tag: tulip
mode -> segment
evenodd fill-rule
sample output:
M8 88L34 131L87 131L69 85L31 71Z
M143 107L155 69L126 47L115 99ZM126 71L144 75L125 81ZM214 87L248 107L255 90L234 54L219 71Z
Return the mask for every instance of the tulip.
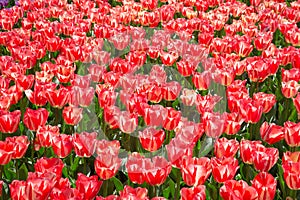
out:
M52 138L57 135L59 135L59 127L57 126L45 125L47 126L39 126L39 127L36 133L36 137L39 142L40 145L44 147L50 147L52 144Z
M119 169L121 165L121 159L117 157L119 156L117 155L111 155L104 153L100 153L102 154L98 154L94 163L95 170L99 177L104 180L107 180L111 178L116 174Z
M148 190L146 188L136 187L138 188L133 188L127 185L126 184L124 188L121 192L120 190L120 199L125 199L132 198L142 200L147 200L148 198Z
M67 106L66 108L65 106L62 113L65 123L71 125L77 125L79 123L83 116L82 113L83 109L81 108L71 106Z
M226 158L224 157L220 159L214 157L214 158L211 159L212 170L212 174L215 180L219 183L223 183L229 180L233 179L236 173L239 168L238 161L236 158L230 157Z
M224 137L222 138L217 139L214 145L214 156L215 154L216 158L229 157L234 157L237 152L239 148L239 142L235 140L229 140Z
M220 195L224 200L241 199L241 200L244 199L255 200L258 198L258 194L255 188L251 186L247 186L249 185L244 181L242 180L238 181L234 180L229 180L224 183L224 184L220 189Z
M12 156L12 159L18 159L22 158L25 154L27 150L30 143L27 137L28 136L15 136L13 137L8 137L4 140L6 141L13 144L14 146L13 150L14 152Z
M154 156L149 163L151 165L146 165L144 169L145 170L144 173L146 183L147 183L151 185L159 185L163 184L166 180L171 171L172 168L170 163L164 158L159 156Z
M182 161L181 173L184 181L188 186L194 186L196 187L200 185L203 185L207 179L210 175L212 170L209 158L203 157L199 158L193 157L195 158L188 157L184 157Z
M59 180L60 179L62 175L62 171L64 166L64 164L61 159L57 158L48 158L45 157L38 159L36 163L34 165L35 172L46 173L52 173L56 175L55 179Z
M38 131L37 130L39 126L43 126L46 124L49 113L48 112L45 108L40 108L37 110L33 110L29 108L27 108L24 114L23 121L26 126L29 130L36 131Z
M145 150L152 152L157 151L162 145L164 141L165 137L165 133L162 129L158 130L153 127L148 127L142 131L139 132L139 139L142 146Z
M14 143L12 143L8 141L0 141L0 165L5 165L9 163L13 156L15 152L14 151Z
M261 171L268 171L274 166L277 161L279 157L279 152L277 148L268 148L264 147L256 150L252 156L253 156L253 163L256 170Z
M252 185L252 187L254 187L258 193L258 200L274 199L276 191L276 188L277 182L274 177L270 174L266 172L260 172L260 173L256 175L254 179L251 181Z
M284 123L284 138L287 144L292 147L300 146L300 136L299 132L300 128L300 123L296 123L288 121Z
M265 122L261 125L260 130L260 134L262 139L269 144L273 144L280 141L280 140L284 139L284 128L280 126L273 123L269 123Z
M76 155L80 157L90 157L94 154L95 150L95 149L97 134L96 132L89 133L87 132L84 132L80 133L75 133L73 136L73 145Z
M188 200L192 199L205 200L206 198L205 188L207 188L203 185L198 185L198 186L190 188L183 188L180 190L181 200Z
M283 155L282 161L282 165L284 174L284 179L288 187L293 190L299 190L300 188L300 177L299 173L300 165L300 152L285 152Z
M5 133L13 133L17 131L20 120L21 115L21 111L20 110L16 110L12 112L2 111L0 111L0 132Z
M93 199L95 198L101 187L102 183L103 182L98 180L98 176L96 175L88 177L81 173L78 173L76 183L76 190L77 188L79 192L84 194L84 199L89 199L87 200Z
M126 171L127 169L129 179L134 183L141 184L145 182L146 180L145 173L144 175L144 170L146 166L146 164L149 164L149 158L148 160L146 159L138 153L137 152L133 152L135 153L130 154L127 161L126 166Z
M71 152L73 148L72 135L60 134L55 136L52 139L52 148L54 153L60 158L64 158L68 156Z

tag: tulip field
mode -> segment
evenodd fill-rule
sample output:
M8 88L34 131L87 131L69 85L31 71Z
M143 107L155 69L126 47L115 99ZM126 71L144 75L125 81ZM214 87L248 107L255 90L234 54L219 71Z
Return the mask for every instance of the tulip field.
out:
M300 199L300 113L300 0L81 0L0 0L0 200L27 200L161 200L165 199L184 200L287 200Z

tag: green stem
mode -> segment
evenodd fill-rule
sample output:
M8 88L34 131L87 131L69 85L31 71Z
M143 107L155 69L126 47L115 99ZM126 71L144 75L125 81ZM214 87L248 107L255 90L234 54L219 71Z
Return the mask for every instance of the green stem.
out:
M16 177L18 181L19 179L19 161L17 158L14 162L16 171Z
M83 166L84 170L83 168L84 172L83 172L86 176L87 172L87 165L86 158L84 157L82 158L83 164Z
M181 174L179 169L175 169L177 170L176 176L177 174L176 179L176 183L175 198L173 199L178 200L180 197L180 184Z
M102 195L103 197L107 197L108 193L109 180L104 180L106 181L103 181L102 189L103 193Z
M289 189L288 191L288 195L287 196L294 200L298 199L297 198L297 190L295 190Z
M4 166L2 165L0 165L0 179L3 180L2 176L3 174Z

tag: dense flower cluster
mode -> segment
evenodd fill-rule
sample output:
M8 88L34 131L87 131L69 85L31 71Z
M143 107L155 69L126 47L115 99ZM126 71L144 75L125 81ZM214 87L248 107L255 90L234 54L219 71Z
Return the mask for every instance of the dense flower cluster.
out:
M213 0L112 0L19 0L17 5L0 11L0 195L4 198L31 200L57 199L117 199L157 200L168 199L240 199L267 200L277 198L299 198L296 191L300 189L300 92L300 1L286 2L279 0L251 0L246 2ZM8 1L0 1L1 8L7 5Z

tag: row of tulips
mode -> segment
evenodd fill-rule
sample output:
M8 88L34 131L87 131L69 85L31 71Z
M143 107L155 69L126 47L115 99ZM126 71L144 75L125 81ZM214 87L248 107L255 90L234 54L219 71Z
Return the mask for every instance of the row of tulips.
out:
M19 0L18 5L0 11L0 178L0 195L5 199L220 199L272 199L299 198L297 192L300 188L299 164L300 150L299 129L300 97L299 92L300 70L300 2L250 0L246 2L211 0L144 0L136 1L120 0L114 1L94 0Z

